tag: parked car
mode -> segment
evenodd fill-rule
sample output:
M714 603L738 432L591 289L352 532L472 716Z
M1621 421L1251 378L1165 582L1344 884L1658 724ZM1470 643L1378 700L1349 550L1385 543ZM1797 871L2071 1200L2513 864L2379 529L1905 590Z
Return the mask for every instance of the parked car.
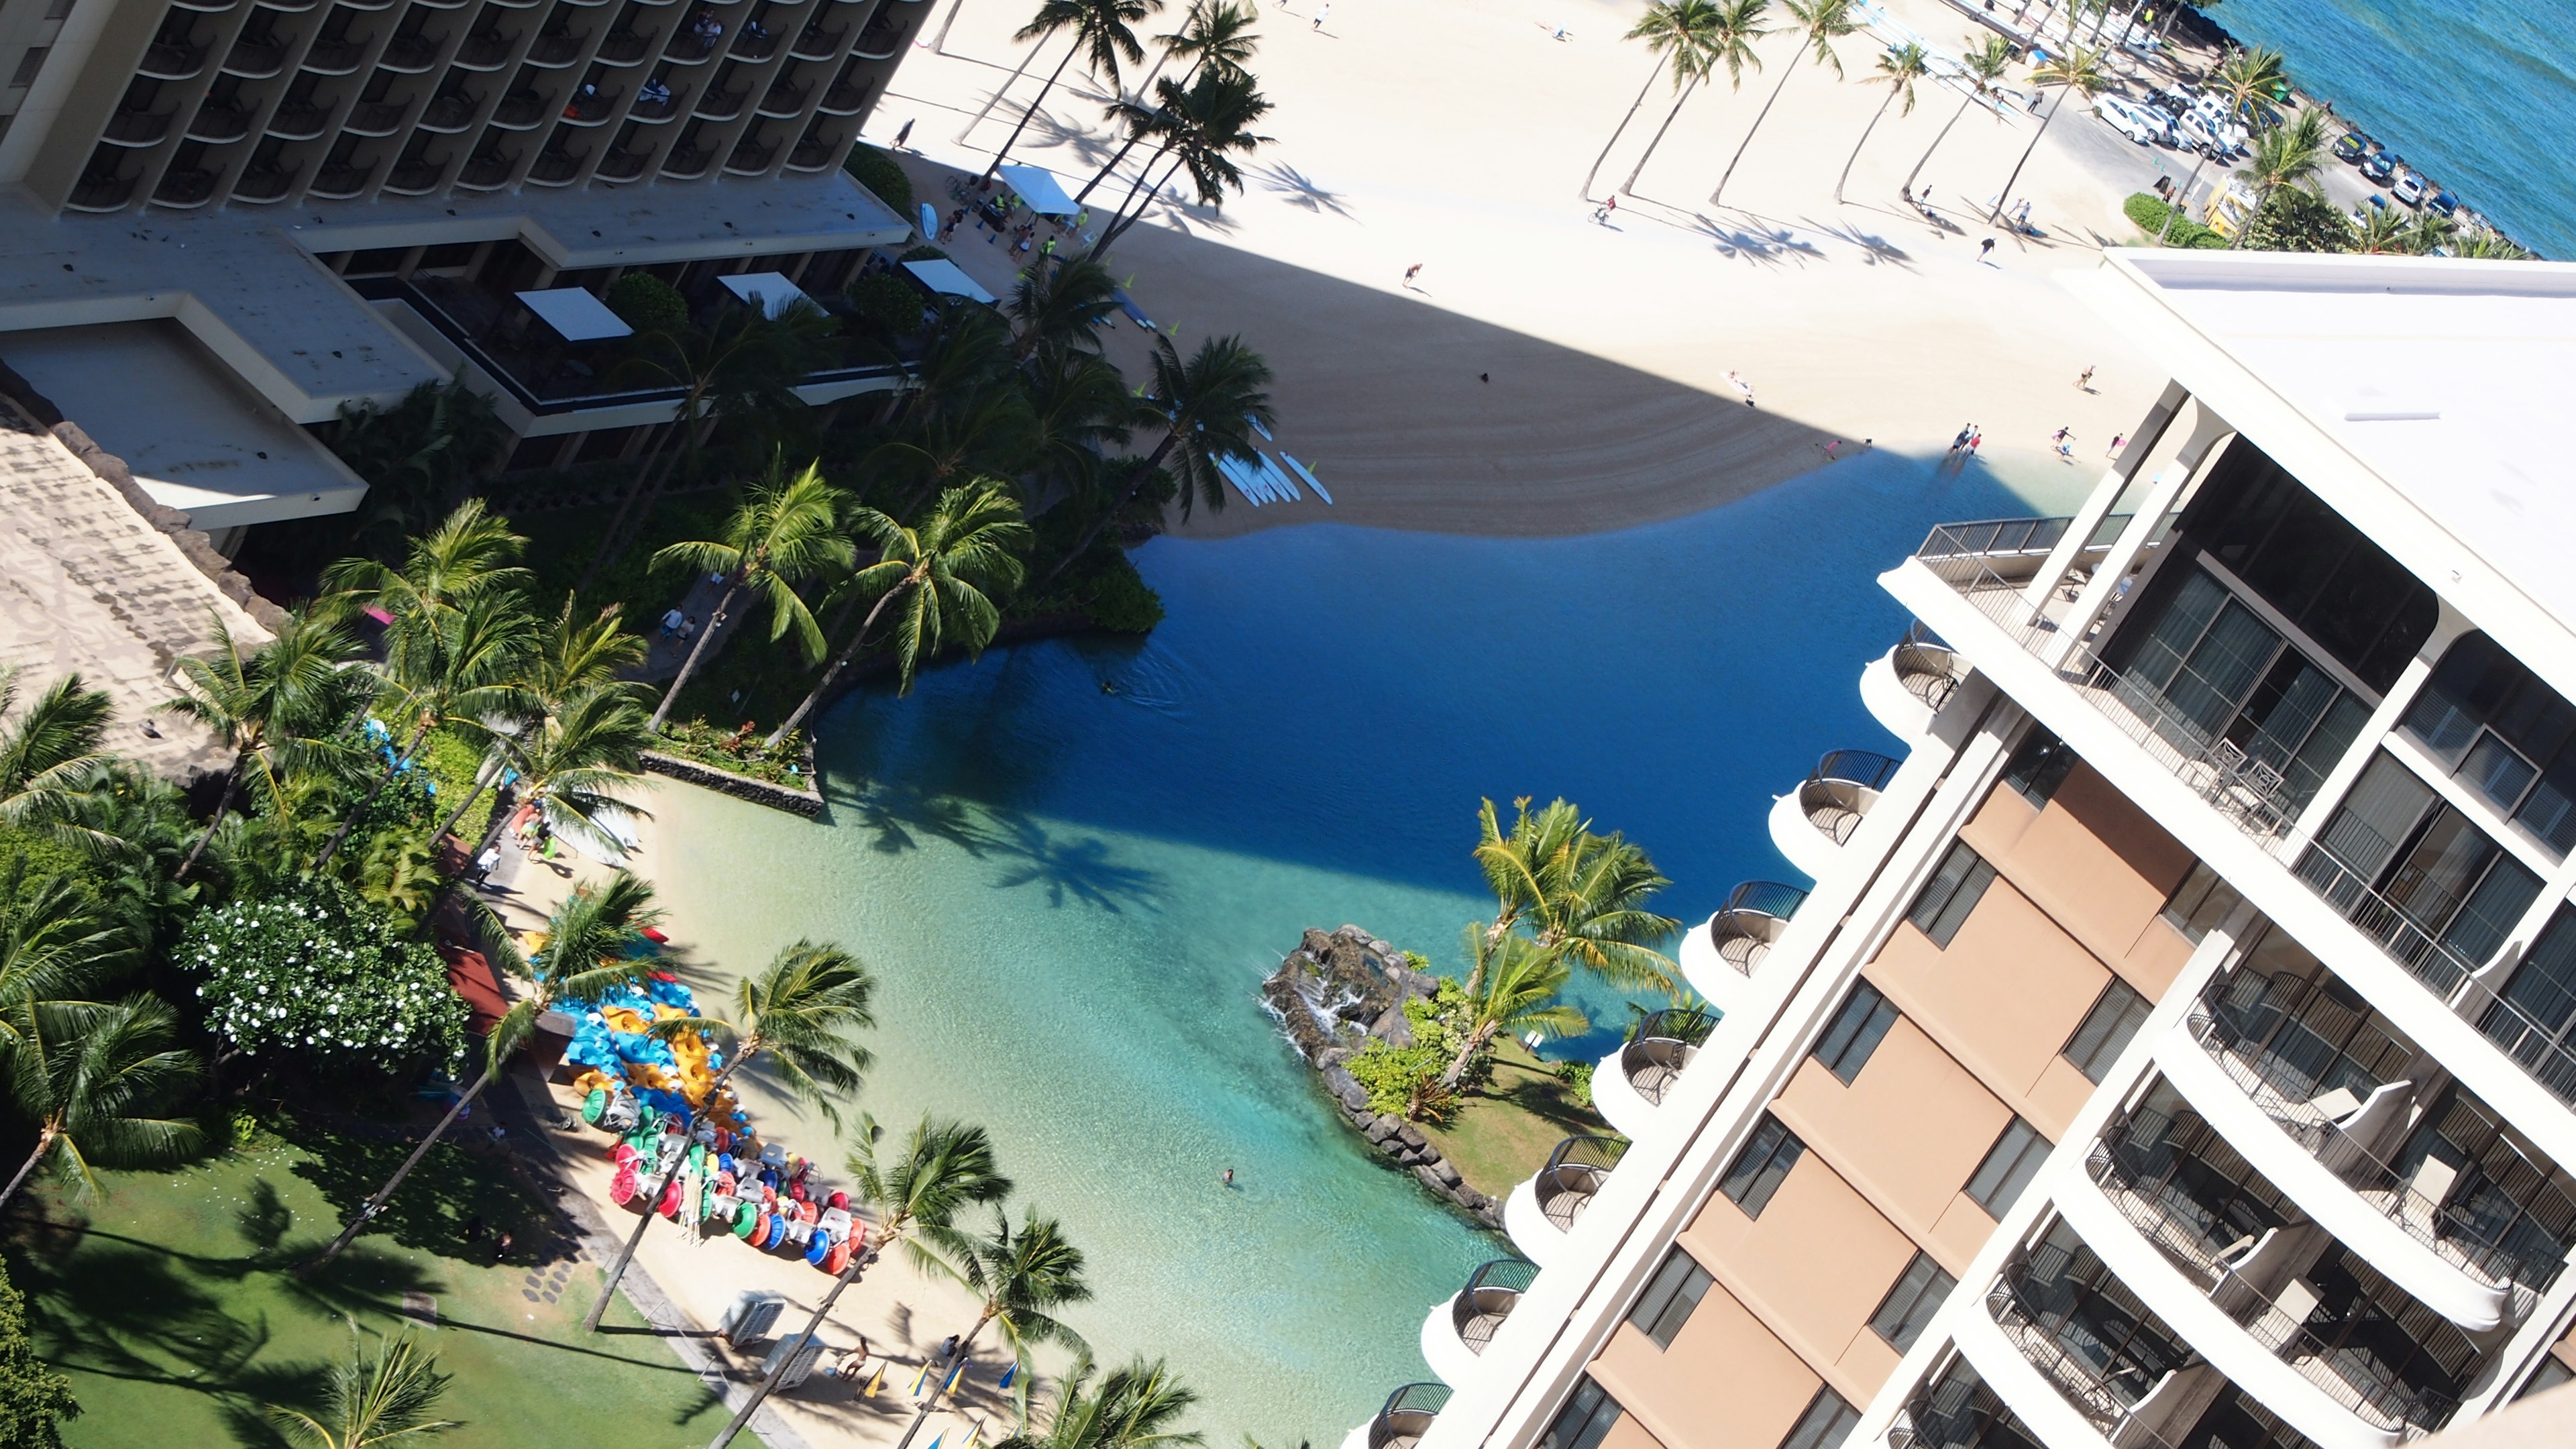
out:
M2349 163L2357 163L2365 156L2374 143L2367 136L2357 132L2348 132L2337 140L2332 147L2332 153L2335 159Z
M2437 188L2424 202L2427 207L2447 219L2455 217L2459 209L2459 203L2456 197L2446 190Z
M2410 171L2399 174L2393 181L2391 191L2396 200L2410 207L2420 207L2427 195L2427 187L2420 176Z
M2402 159L2383 148L2362 164L2363 175L2382 186L2390 183Z
M2114 96L2100 96L2093 101L2095 114L2134 143L2143 146L2149 145L2163 134L2163 126L2131 103Z

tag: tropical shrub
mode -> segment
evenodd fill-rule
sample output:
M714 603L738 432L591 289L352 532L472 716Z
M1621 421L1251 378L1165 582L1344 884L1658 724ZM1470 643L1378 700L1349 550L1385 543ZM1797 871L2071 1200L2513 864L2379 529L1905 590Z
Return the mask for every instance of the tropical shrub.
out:
M2246 249L2318 253L2340 253L2352 251L2356 234L2351 220L2334 204L2300 187L2288 186L2276 190L2250 222L2245 240Z
M1416 1121L1442 1122L1455 1114L1457 1095L1443 1086L1441 1078L1450 1054L1422 1044L1399 1048L1381 1040L1373 1040L1344 1064L1367 1093L1370 1108L1381 1115L1392 1114Z
M925 309L921 292L912 282L891 272L878 272L857 279L845 292L846 299L861 321L891 336L905 339L914 336L923 329Z
M906 262L947 259L947 254L937 246L925 244L915 246L900 255L899 261Z
M1552 1072L1566 1087L1570 1095L1586 1109L1594 1109L1593 1084L1597 1063L1589 1060L1562 1060L1553 1064Z
M658 746L663 752L736 774L792 788L811 790L817 788L811 772L810 749L801 731L788 735L774 748L765 748L766 732L751 724L731 731L695 719L667 722Z
M37 1356L27 1331L24 1298L0 1269L0 1444L16 1449L62 1449L58 1428L59 1421L76 1417L82 1412L67 1380L47 1367Z
M897 213L908 218L913 214L915 198L912 185L908 177L891 157L877 148L862 143L854 145L845 163L846 172Z
M1165 612L1158 593L1146 584L1123 549L1102 550L1101 561L1072 590L1074 601L1095 626L1113 633L1147 634L1162 621Z
M2185 214L2173 217L2170 233L2165 230L2167 216L2174 209L2152 193L2141 192L2131 195L2123 205L2124 214L2139 227L2149 243L2160 234L2164 235L2166 246L2178 248L2226 248L2227 238Z
M422 1055L453 1062L463 1052L467 1008L449 987L446 967L428 943L410 939L386 914L340 883L316 880L261 898L243 898L197 915L182 937L175 959L182 970L195 977L209 1027L234 1047L255 1054L275 1051L329 1058L361 1057L381 1065Z
M629 272L610 285L604 304L638 332L681 332L690 321L688 305L680 293L668 283L646 272Z

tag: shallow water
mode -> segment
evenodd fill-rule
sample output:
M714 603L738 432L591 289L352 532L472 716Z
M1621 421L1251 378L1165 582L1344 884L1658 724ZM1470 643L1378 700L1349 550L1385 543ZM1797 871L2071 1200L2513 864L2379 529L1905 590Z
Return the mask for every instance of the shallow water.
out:
M658 807L664 837L686 843L665 894L688 935L742 966L800 934L840 940L863 953L885 984L868 1109L891 1125L932 1109L987 1124L1027 1204L1058 1215L1089 1254L1098 1301L1071 1316L1105 1357L1164 1352L1203 1395L1208 1442L1335 1443L1396 1385L1426 1375L1416 1347L1422 1316L1503 1244L1434 1206L1413 1182L1364 1158L1276 1033L1255 988L1305 926L1356 922L1449 966L1460 925L1490 910L1469 857L1478 795L1565 794L1647 846L1674 881L1667 912L1702 919L1735 880L1787 874L1764 833L1764 810L1828 748L1890 744L1856 699L1857 672L1901 632L1905 616L1873 583L1938 521L2064 510L2092 479L2034 461L2017 497L1980 466L1959 478L1897 456L1872 454L1690 519L1558 541L1467 539L1316 524L1213 543L1158 539L1138 555L1170 618L1142 645L1038 643L924 677L911 699L853 698L829 716L822 739L832 820L819 828L698 791L669 791ZM1627 1018L1614 992L1581 992L1605 1030L1577 1048L1597 1056Z

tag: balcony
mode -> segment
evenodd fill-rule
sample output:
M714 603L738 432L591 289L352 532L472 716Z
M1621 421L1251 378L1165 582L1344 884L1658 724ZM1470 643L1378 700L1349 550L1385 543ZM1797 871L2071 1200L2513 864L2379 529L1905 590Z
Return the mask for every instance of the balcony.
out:
M651 53L651 48L659 33L658 28L639 32L631 30L616 30L603 38L596 57L602 63L622 66L638 63Z
M1561 1253L1567 1237L1628 1148L1626 1139L1600 1136L1574 1136L1562 1140L1539 1171L1514 1189L1505 1202L1505 1227L1514 1244L1526 1257L1544 1266Z
M257 204L273 203L283 199L292 188L297 168L253 165L246 168L232 195L232 200Z
M480 98L460 92L435 97L424 110L418 124L422 130L446 134L462 132L470 126L481 103Z
M576 32L539 36L529 49L526 60L529 65L548 68L567 66L578 60L589 38L590 31Z
M497 70L508 62L517 40L517 34L489 31L470 35L460 46L454 61L457 66L470 70L481 71Z
M648 163L649 152L627 150L613 147L604 154L593 175L598 179L613 181L631 181L641 177Z
M120 109L113 112L103 133L104 139L115 144L137 147L148 147L156 144L168 134L173 113Z
M1648 1014L1635 1028L1629 1039L1597 1065L1594 1078L1595 1105L1616 1130L1632 1138L1639 1136L1655 1121L1655 1109L1660 1106L1694 1055L1716 1026L1720 1016L1712 1011L1672 1008Z
M1799 887L1771 881L1747 881L1734 886L1724 906L1710 918L1705 931L1716 958L1740 977L1748 977L1755 971L1800 909L1808 893Z
M1414 1383L1395 1390L1378 1413L1346 1443L1345 1449L1412 1449L1427 1432L1452 1394L1448 1386L1437 1383Z
M292 37L262 41L245 38L237 41L228 54L221 68L223 73L247 79L264 79L274 77L284 69L287 55L294 42Z
M503 155L487 154L470 157L461 170L456 185L461 188L475 190L495 190L507 185L518 158L516 154Z
M325 38L318 40L308 49L301 66L308 72L327 75L344 75L354 72L360 65L371 37L349 38Z
M741 116L748 94L747 89L729 91L710 91L701 101L695 113L698 118L713 121L729 121Z
M712 152L705 148L692 145L675 146L666 157L659 174L674 179L694 179L705 174L712 160Z
M658 100L642 93L628 112L628 120L649 123L658 123L668 121L684 109L690 88L685 85L669 89Z
M2044 1241L2017 1254L1987 1292L1986 1310L2003 1336L2079 1415L2117 1444L2131 1444L2139 1435L2134 1413L2192 1359L2189 1349L2061 1225Z
M866 101L866 89L836 80L826 91L816 108L820 114L845 115L854 114L864 108Z
M1795 867L1821 881L1841 859L1840 849L1850 839L1902 763L1871 751L1839 750L1827 754L1791 794L1779 798L1768 820L1774 844Z
M188 139L220 145L227 141L237 141L250 134L250 107L237 105L228 106L216 101L207 101L197 106L197 114L188 119Z
M532 90L523 89L506 95L495 109L490 124L504 129L521 130L533 128L547 117L551 104L545 96Z
M737 33L728 51L731 58L751 62L766 61L778 51L778 38L774 33L753 31L747 28Z
M416 73L428 70L435 64L439 51L444 44L444 36L417 35L398 36L388 42L379 59L380 68L397 73Z
M111 212L123 208L128 202L139 178L133 175L123 177L85 175L78 179L65 203L68 209L86 212Z
M1870 662L1863 672L1859 693L1874 718L1899 737L1911 739L1923 735L1968 671L1968 663L1917 621L1888 653Z
M837 53L840 43L848 34L848 26L827 27L816 21L803 28L791 48L791 54L799 58L814 60L827 60Z
M837 136L808 136L791 148L783 170L806 172L829 171L842 153L842 142Z
M366 165L325 165L319 170L308 192L311 197L327 199L351 199L365 191L374 169L372 163Z
M813 91L811 83L800 85L782 79L773 82L764 95L757 108L758 114L772 118L789 119L801 112L805 97Z
M437 189L446 165L445 157L434 159L426 158L397 162L388 175L383 189L389 194L410 195L426 194Z
M204 44L174 43L163 42L148 46L137 66L137 73L142 76L167 80L191 80L202 72L210 47Z
M604 123L614 112L623 88L612 87L605 91L594 91L587 94L576 93L566 105L561 118L569 124L580 126L594 126Z
M679 64L696 64L704 61L712 55L718 43L717 38L686 32L675 34L663 53L665 58Z
M272 113L266 128L266 135L286 140L308 140L320 137L329 125L330 107L306 102L286 102L279 105Z
M526 179L531 183L551 186L568 184L575 179L588 152L569 153L545 150L532 162Z
M389 136L400 128L409 103L405 101L361 102L352 106L345 128L351 134L369 137Z
M207 14L228 13L240 0L172 0L172 8Z
M221 177L220 168L174 169L164 174L152 197L153 204L176 209L191 209L202 206L215 197Z
M864 59L885 59L893 56L900 44L898 25L880 20L873 20L864 27L853 48L853 54Z
M354 11L371 12L390 9L395 0L338 0L339 5Z
M1516 1258L1490 1260L1474 1270L1460 1292L1432 1308L1421 1329L1421 1346L1426 1359L1440 1377L1454 1387L1463 1381L1539 1271L1536 1265Z
M737 143L727 158L723 169L729 174L756 176L765 173L778 148L775 143L763 143L746 137Z

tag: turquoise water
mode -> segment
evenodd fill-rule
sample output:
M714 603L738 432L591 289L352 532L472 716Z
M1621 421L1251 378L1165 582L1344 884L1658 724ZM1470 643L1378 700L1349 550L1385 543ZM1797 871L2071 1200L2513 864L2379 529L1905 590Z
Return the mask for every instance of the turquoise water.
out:
M1890 743L1857 703L1856 676L1906 622L1872 580L1941 520L2020 514L2031 506L1982 471L1947 479L1906 458L1872 454L1696 517L1599 536L1500 541L1314 525L1212 543L1157 539L1138 558L1170 618L1143 644L1045 643L926 676L910 699L853 698L828 717L822 743L835 804L821 828L695 791L669 791L658 808L665 835L684 844L668 893L685 935L750 963L798 933L842 939L871 961L886 985L869 1109L898 1125L931 1107L988 1124L1027 1203L1056 1214L1090 1255L1099 1302L1073 1316L1105 1356L1162 1351L1203 1392L1210 1443L1333 1444L1399 1383L1425 1376L1416 1345L1423 1314L1499 1246L1357 1151L1259 1007L1256 985L1305 927L1354 921L1449 964L1459 926L1489 909L1468 856L1478 795L1565 794L1646 844L1673 878L1670 913L1703 917L1734 880L1783 873L1764 832L1764 810L1827 749ZM2024 494L2061 509L2085 483L2048 462ZM1605 1024L1624 1024L1615 996L1584 993Z
M2576 257L2576 192L2570 192L2567 147L2576 134L2576 54L2570 47L2568 7L2517 0L2230 0L2209 13L2237 39L2283 51L2294 81L2373 134L2533 250L2558 258Z

